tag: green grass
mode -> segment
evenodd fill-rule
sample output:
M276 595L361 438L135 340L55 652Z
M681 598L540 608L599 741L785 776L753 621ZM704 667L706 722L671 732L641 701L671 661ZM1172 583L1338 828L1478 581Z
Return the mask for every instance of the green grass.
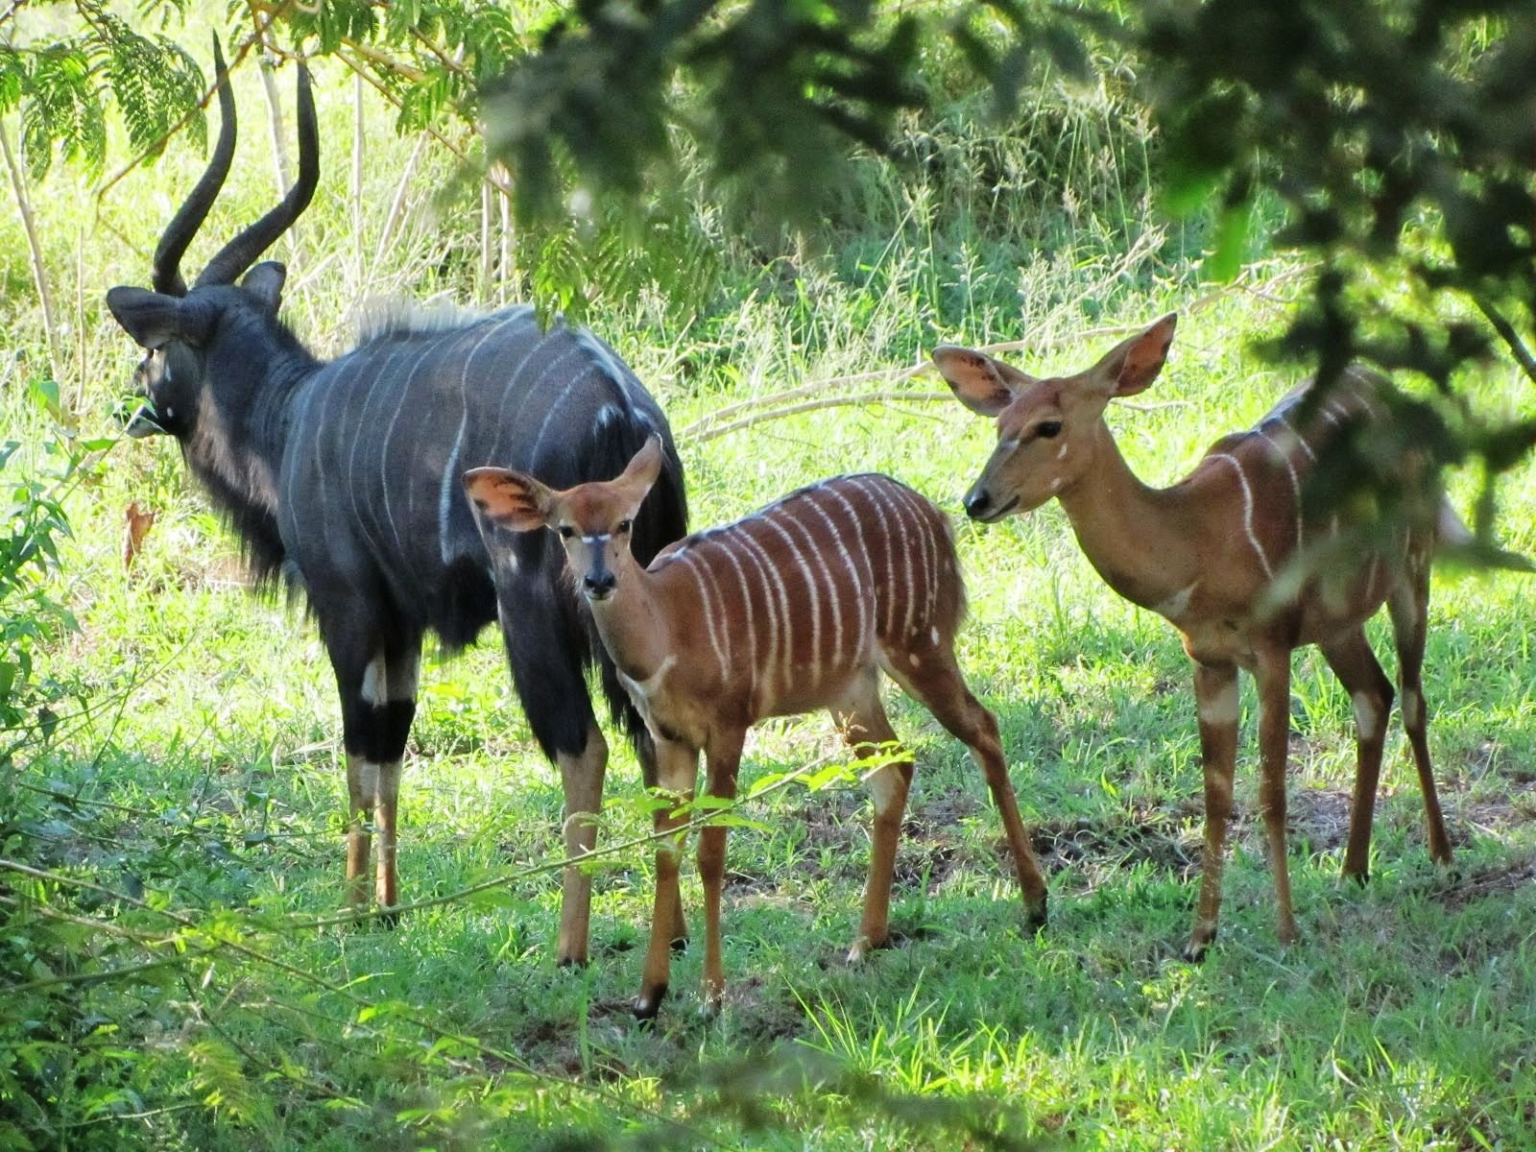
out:
M8 876L4 954L18 983L141 964L167 951L122 934L161 938L187 918L181 959L148 973L29 992L37 1018L5 1021L0 1077L27 1066L69 1147L522 1148L631 1136L654 1147L825 1149L988 1147L991 1136L1111 1148L1536 1148L1536 725L1528 585L1511 575L1437 578L1426 675L1433 753L1459 862L1448 874L1427 862L1417 789L1399 730L1390 738L1368 887L1338 878L1354 757L1350 704L1314 652L1298 655L1293 690L1291 865L1303 941L1280 948L1256 811L1251 688L1244 684L1245 731L1221 939L1202 967L1176 959L1192 918L1200 845L1200 775L1189 667L1169 626L1113 597L1087 565L1057 508L990 528L957 525L973 609L959 651L975 692L999 714L1016 789L1051 880L1052 925L1028 937L997 822L970 759L921 709L894 696L892 721L920 758L893 906L899 946L846 967L867 857L868 803L857 788L784 789L746 809L763 827L732 832L725 911L726 1012L711 1025L695 1017L701 949L679 956L662 1018L647 1030L630 1020L650 904L650 860L636 849L605 860L597 874L594 963L579 972L553 966L558 875L559 779L536 751L491 638L459 660L427 666L403 788L401 878L408 900L450 894L494 876L522 874L503 887L408 914L396 930L283 927L336 909L342 868L339 717L324 651L299 610L247 595L232 542L186 479L172 444L120 444L68 501L75 531L55 586L81 627L45 654L48 672L78 676L93 707L7 777L3 854L141 901ZM1240 286L1213 292L1178 243L1134 247L1137 192L1096 192L1089 207L1031 222L1027 244L971 206L960 221L908 202L944 203L954 186L905 188L906 202L871 176L869 218L834 250L757 277L743 261L696 326L666 332L654 300L608 306L592 319L655 388L679 430L727 404L840 374L905 366L936 341L1034 340L1021 362L1044 371L1082 367L1116 337L1083 334L1186 308L1170 367L1146 399L1174 406L1111 413L1128 458L1148 482L1172 483L1219 434L1252 424L1289 383L1245 349L1284 318L1289 264L1256 264ZM888 470L953 511L991 447L992 430L951 403L825 409L682 445L698 527L735 517L799 484L844 470ZM73 215L58 174L38 196L64 298L79 300L68 376L93 431L135 354L98 305L102 288L143 281L147 261ZM375 236L351 230L335 178L307 221L289 305L294 324L328 351L345 345L345 314L369 278ZM475 224L442 207L431 231L423 193L411 247L389 253L385 286L429 292L442 268L470 266ZM831 722L818 716L763 724L748 743L744 784L836 751ZM133 176L110 210L145 249L191 160ZM646 831L634 758L615 747L604 842ZM1528 468L1505 485L1504 544L1536 551L1536 479ZM18 236L2 231L12 327L38 348ZM121 509L136 498L160 516L133 570L120 563ZM408 146L379 132L365 202L387 203ZM5 438L41 439L46 428L12 391L4 399ZM342 151L347 110L326 105L327 146ZM230 210L266 199L255 161ZM1059 123L1109 123L1088 96ZM1507 406L1507 377L1490 372L1481 402ZM955 155L977 155L967 122L946 137ZM700 891L689 867L683 894L697 928ZM1371 634L1391 671L1385 625Z

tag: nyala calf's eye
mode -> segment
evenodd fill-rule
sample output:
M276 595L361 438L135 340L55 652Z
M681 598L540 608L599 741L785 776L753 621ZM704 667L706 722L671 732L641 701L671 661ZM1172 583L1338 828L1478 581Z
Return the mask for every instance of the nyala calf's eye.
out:
M569 525L562 525L558 527L558 532L561 537L565 539L570 539L575 535L575 531L573 527Z
M616 534L627 534L631 531L632 525L632 520L626 519L619 522L616 528Z
M1060 432L1062 428L1062 424L1058 421L1047 421L1037 425L1037 433L1041 438L1050 439L1055 438Z

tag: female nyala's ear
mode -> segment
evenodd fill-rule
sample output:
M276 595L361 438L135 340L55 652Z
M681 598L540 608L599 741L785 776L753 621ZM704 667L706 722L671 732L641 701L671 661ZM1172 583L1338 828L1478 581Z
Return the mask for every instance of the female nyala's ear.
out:
M961 403L974 412L986 416L996 416L1011 403L1019 390L1033 381L1012 367L981 352L957 346L939 346L932 352L932 360Z
M1176 327L1176 314L1169 314L1154 323L1141 333L1123 342L1103 357L1088 373L1088 377L1098 387L1115 396L1128 396L1141 392L1153 382L1163 367Z
M468 470L462 478L467 495L484 516L492 522L515 531L531 531L548 526L552 492L544 485L530 477L514 471L492 467L482 467Z

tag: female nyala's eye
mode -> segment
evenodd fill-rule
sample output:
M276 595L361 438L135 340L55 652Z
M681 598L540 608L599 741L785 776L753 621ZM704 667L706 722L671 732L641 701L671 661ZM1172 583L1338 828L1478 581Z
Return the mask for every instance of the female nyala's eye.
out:
M1060 432L1062 428L1061 422L1057 421L1045 421L1037 426L1037 433L1041 438L1050 439L1055 438Z
M619 522L616 528L616 534L627 534L631 531L632 525L632 520L626 519Z
M570 539L575 535L575 531L573 527L569 525L561 525L558 529L559 535L565 539Z

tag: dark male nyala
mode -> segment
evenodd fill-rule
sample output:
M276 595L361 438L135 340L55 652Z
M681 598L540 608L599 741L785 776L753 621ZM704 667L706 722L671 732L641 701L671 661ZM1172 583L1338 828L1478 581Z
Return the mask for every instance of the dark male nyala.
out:
M223 247L189 289L178 272L179 261L217 195L234 154L234 101L216 48L222 127L209 168L159 241L152 290L118 286L106 298L116 320L148 353L137 373L146 400L129 433L175 435L191 468L237 532L259 578L281 577L306 596L335 670L341 699L351 812L347 859L348 899L365 902L371 831L379 834L376 899L386 909L399 904L395 873L396 809L401 758L414 712L420 647L429 629L451 650L467 645L493 618L500 621L517 694L540 746L560 766L568 815L599 810L607 750L586 687L585 670L599 662L610 710L636 744L647 778L654 779L654 748L595 636L589 612L563 577L564 553L545 535L516 534L477 520L458 479L466 469L494 462L524 468L565 486L615 477L653 434L666 445L661 479L635 520L634 548L646 560L687 530L682 469L661 409L609 347L592 335L557 323L546 332L526 307L475 318L398 319L382 324L351 352L327 364L313 357L277 318L286 269L276 262L252 263L306 208L317 183L317 131L308 74L299 68L299 180L282 203ZM558 952L561 961L585 961L591 881L577 869L567 870ZM590 850L597 834L591 820L567 819L565 843L572 856Z

